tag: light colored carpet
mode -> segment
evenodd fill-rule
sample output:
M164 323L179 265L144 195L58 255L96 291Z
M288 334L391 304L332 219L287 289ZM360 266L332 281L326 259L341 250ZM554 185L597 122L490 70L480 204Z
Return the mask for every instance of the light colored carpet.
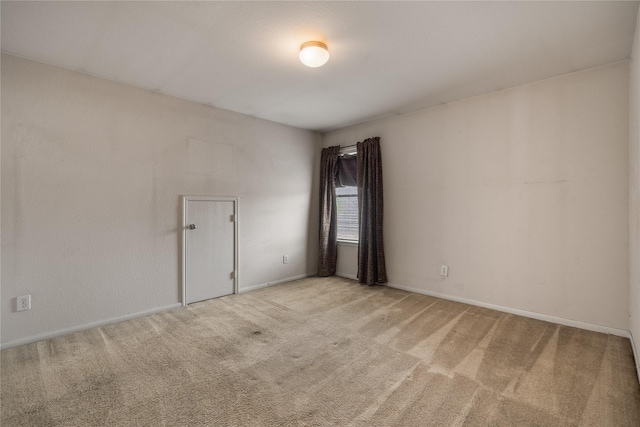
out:
M1 426L13 426L395 426L640 426L640 390L628 339L566 327L385 287L366 287L341 278L313 278L204 302L184 308L1 351Z

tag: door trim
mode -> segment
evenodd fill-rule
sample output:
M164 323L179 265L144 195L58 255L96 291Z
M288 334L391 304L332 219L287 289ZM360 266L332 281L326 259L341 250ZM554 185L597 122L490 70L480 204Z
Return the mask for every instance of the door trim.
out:
M238 294L239 284L239 278L238 267L239 263L238 254L238 232L239 210L239 202L238 197L222 196L182 196L183 211L182 214L182 302L183 307L187 305L187 270L186 266L187 262L187 220L188 216L187 207L189 201L229 201L233 202L234 222L234 294Z

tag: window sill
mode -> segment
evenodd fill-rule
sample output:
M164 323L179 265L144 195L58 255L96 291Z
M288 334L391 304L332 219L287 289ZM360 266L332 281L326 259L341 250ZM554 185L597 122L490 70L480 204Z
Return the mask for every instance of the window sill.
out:
M358 247L359 243L358 241L352 241L338 240L337 243L338 245L343 246L347 246Z

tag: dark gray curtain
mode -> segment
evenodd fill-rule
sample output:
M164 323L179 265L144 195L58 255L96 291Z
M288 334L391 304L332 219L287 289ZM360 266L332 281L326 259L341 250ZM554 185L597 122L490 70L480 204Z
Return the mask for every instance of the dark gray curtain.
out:
M337 165L340 146L334 146L323 149L321 154L320 177L320 224L319 247L318 276L324 277L335 275L337 259L337 218L335 188L335 181L337 169Z
M383 183L381 158L379 138L375 137L357 143L357 184L358 190L359 212L358 278L360 283L365 283L370 285L386 283L387 279L383 240Z

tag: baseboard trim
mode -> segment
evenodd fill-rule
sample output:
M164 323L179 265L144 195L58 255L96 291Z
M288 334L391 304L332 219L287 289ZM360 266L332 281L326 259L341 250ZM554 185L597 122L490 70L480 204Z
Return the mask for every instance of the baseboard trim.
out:
M242 293L251 291L263 288L280 284L293 281L298 280L309 277L315 276L318 274L315 272L313 273L307 273L299 275L293 276L278 280L264 283L244 288L238 290L238 293Z
M355 280L357 280L357 276L356 275L352 275L344 273L336 273L336 276L345 278Z
M507 307L454 296L427 291L421 289L388 283L386 285L390 287L426 295L449 300L486 308L530 318L572 327L619 336L627 338L631 338L630 331L614 328L568 319Z
M2 343L0 343L0 349L6 349L36 342L65 335L72 333L103 326L153 314L171 310L182 307L182 303L175 303L167 306L159 307L144 311L90 323L40 334L14 340Z
M169 305L127 315L67 328L26 337L6 342L0 343L0 349L6 349L36 342L84 330L133 319L182 307L184 305L180 302ZM241 293L265 287L279 284L317 275L317 273L308 273L290 277L275 281L261 284L247 288L240 289L237 293Z

